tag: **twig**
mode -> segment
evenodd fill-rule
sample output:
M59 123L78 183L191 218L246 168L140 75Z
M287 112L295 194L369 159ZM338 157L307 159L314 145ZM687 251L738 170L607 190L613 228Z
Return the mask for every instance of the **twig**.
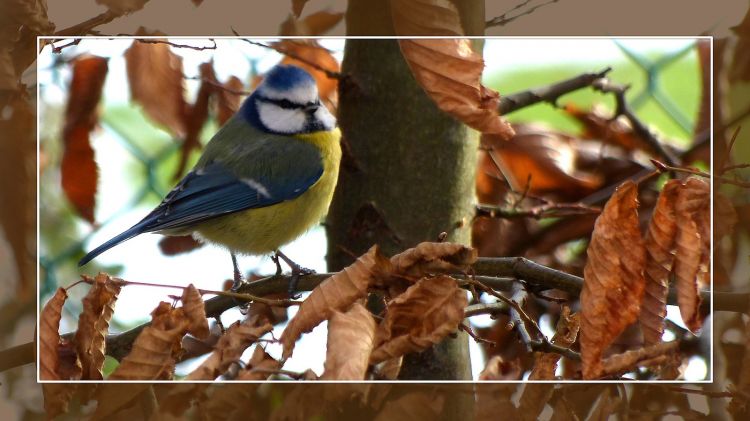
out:
M0 351L0 372L3 372L9 369L28 364L33 363L35 358L36 352L35 342L28 342L28 343L16 346Z
M675 157L664 148L661 142L635 114L630 108L624 95L630 87L629 85L619 85L606 78L601 78L591 83L593 88L603 93L610 93L614 95L616 100L616 109L613 119L623 115L631 124L634 132L647 143L648 146L653 149L654 153L666 161L669 165L673 165L677 162Z
M530 3L532 0L524 0L509 10L485 23L485 28L489 28L497 26L503 26L523 16L529 15L540 8L553 3L556 3L560 0L549 0L543 3L536 5L521 13L508 17L507 15L514 11L518 10Z
M50 44L52 47L52 52L56 54L60 54L66 48L77 45L82 41L82 38L77 38L70 42L59 46L56 46L53 44L59 40L53 40Z
M601 209L587 206L582 204L556 203L549 203L528 209L504 208L492 205L480 204L476 205L476 215L504 219L528 218L539 219L578 215L600 214Z
M185 48L194 50L198 51L211 50L217 50L217 45L215 40L211 38L208 39L214 44L211 46L206 46L202 47L189 45L185 44L179 44L171 42L166 40L156 39L136 39L137 42L148 44L165 44L177 48Z
M265 44L258 42L252 41L248 39L242 38L243 41L253 45L273 50L279 53L304 63L321 72L325 73L328 78L339 80L345 79L345 75L339 72L333 71L322 66L314 62L304 58L279 46ZM239 36L239 34L232 28L233 35ZM324 47L318 47L322 49Z
M709 179L713 178L715 180L721 183L729 184L744 188L750 188L750 182L728 178L721 176L713 176L710 174L696 169L679 167L664 164L652 158L651 161L660 172L669 172L671 171L684 173L698 176Z
M458 325L459 330L461 330L465 332L471 337L478 343L484 343L488 345L493 347L497 345L497 343L478 336L469 326L462 322Z
M547 102L556 106L556 101L562 96L568 93L587 87L591 87L594 82L606 76L612 69L608 67L598 72L592 73L584 73L569 79L549 85L511 94L505 95L501 98L498 110L501 115L506 115L526 107L542 102Z
M499 313L504 312L508 310L508 306L504 303L500 302L496 302L492 303L485 303L475 304L467 306L464 310L464 317L467 318L479 315L487 314L492 315Z
M607 358L603 361L603 367L602 372L596 377L608 377L632 370L636 366L654 358L668 354L673 353L678 351L680 345L679 341L672 341L670 342L663 342L659 343L635 350L627 351L623 353L614 355Z
M722 161L719 161L725 166L720 169L718 173L721 177L724 173L733 169L744 168L747 164L738 164L741 165L746 165L744 166L727 166L726 164L731 161L731 152L734 146L740 130L742 126L738 126L735 130L730 140L730 142L725 152L725 155Z
M92 18L71 27L60 30L53 35L63 37L69 36L88 35L93 28L108 23L122 15L109 10L108 10Z
M667 389L674 392L688 394L696 394L701 395L712 398L735 398L743 395L738 395L737 393L730 391L711 391L700 389L694 389L676 386L666 386Z

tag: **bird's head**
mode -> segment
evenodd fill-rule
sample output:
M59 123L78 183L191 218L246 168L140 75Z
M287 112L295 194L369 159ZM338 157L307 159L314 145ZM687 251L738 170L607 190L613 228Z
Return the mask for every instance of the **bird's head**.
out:
M258 129L269 133L289 135L331 130L335 128L336 120L321 102L319 96L316 82L310 74L297 66L289 65L277 65L266 74L263 81L244 103L242 112L245 118Z

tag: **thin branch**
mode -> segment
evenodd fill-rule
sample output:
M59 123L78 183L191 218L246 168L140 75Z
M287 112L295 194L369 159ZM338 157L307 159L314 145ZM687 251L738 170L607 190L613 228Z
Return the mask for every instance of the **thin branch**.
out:
M721 183L733 185L744 188L750 188L750 182L737 179L732 179L721 176L713 176L709 173L695 169L690 168L678 167L665 164L653 159L650 160L660 172L671 172L671 171L684 173L698 176L709 179L713 178L715 180Z
M566 94L584 88L592 86L594 82L606 76L612 69L608 67L598 72L592 73L584 73L569 79L541 87L502 96L498 109L500 115L506 115L532 105L542 102L547 102L555 106L558 98Z
M269 45L243 38L242 41L257 46L273 50L279 53L304 63L319 71L325 73L327 77L332 79L341 80L347 77L343 74L326 68L314 62L289 51L278 45ZM232 28L233 35L239 36L239 34ZM324 47L318 47L322 49Z
M493 347L498 345L497 343L490 340L488 340L477 335L469 326L462 322L458 325L459 330L466 332L469 336L473 338L475 342L479 343L483 343Z
M108 9L108 10L92 18L73 26L58 31L54 34L55 36L66 37L70 36L89 35L93 28L108 23L122 15L114 12Z
M599 214L601 209L580 204L568 203L550 203L526 209L508 208L504 208L492 205L480 204L476 205L476 215L503 219L531 218L534 219L553 218L566 216Z
M549 0L543 3L531 7L525 11L512 16L507 16L511 13L520 9L529 4L532 0L524 0L509 10L500 15L486 22L485 23L485 28L488 28L506 25L511 22L523 16L529 15L540 8L550 4L556 3L560 0Z
M198 51L211 50L217 50L217 45L215 40L211 38L208 39L214 44L211 46L206 46L202 47L189 45L185 44L179 44L171 42L166 40L154 39L136 39L137 42L148 44L165 44L177 48L185 48L194 50Z
M746 166L739 166L733 165L727 166L727 162L731 162L731 152L734 146L739 133L742 126L738 126L735 130L730 140L729 146L725 149L725 155L722 161L724 167L719 170L718 174L721 176L726 172L731 170L740 168L744 168ZM741 165L746 165L744 164L738 164Z
M648 144L658 156L665 160L670 165L674 165L677 161L675 157L663 147L662 143L635 114L628 105L625 94L630 87L629 85L619 85L606 78L601 78L592 83L593 88L603 93L610 93L615 96L616 104L614 119L620 116L625 117L631 124L634 132Z
M3 372L9 369L28 364L34 363L36 352L35 342L31 342L16 346L0 351L0 372Z
M630 371L638 365L658 357L677 352L680 345L679 341L672 341L670 342L662 342L642 348L625 352L608 357L603 362L603 371L596 377L608 377L618 375L622 373Z
M467 306L464 310L464 317L467 318L479 315L487 314L492 315L505 312L508 310L508 306L502 302L495 302L491 303L485 303L475 304Z

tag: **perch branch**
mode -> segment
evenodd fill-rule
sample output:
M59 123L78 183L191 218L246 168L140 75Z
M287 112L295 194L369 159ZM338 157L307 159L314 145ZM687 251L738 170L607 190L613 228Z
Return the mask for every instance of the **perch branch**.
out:
M511 12L517 11L530 3L532 0L524 0L509 10L498 16L493 18L485 23L485 28L503 26L523 16L529 15L538 9L553 3L556 3L560 0L549 0L541 4L535 5L524 11L512 16L508 16Z
M568 203L550 203L526 209L506 208L483 204L476 205L476 216L486 216L492 218L510 219L523 218L528 218L539 219L578 215L598 214L602 211L598 208L590 207L582 204Z
M506 115L526 107L542 102L548 102L555 106L558 98L568 93L584 88L593 86L594 82L604 77L611 71L610 66L598 72L592 73L584 73L566 80L548 85L502 96L499 103L498 110L500 115Z

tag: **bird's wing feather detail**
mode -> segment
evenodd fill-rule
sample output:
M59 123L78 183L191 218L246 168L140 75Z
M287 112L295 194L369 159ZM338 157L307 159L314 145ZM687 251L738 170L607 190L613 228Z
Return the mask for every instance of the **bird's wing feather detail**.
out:
M298 197L316 183L323 173L322 161L316 150L310 150L306 144L297 141L255 149L252 157L239 158L263 160L266 170L236 177L222 162L215 161L199 167L186 175L179 183L152 212L134 226L88 253L78 264L83 265L111 247L142 233L182 228L216 217L245 210L269 206Z

